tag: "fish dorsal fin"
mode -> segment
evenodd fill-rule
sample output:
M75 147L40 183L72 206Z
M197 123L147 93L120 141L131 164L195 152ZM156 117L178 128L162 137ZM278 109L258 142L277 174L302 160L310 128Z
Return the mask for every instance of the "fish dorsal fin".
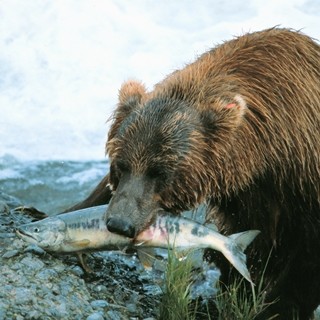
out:
M247 231L234 234L229 236L229 238L233 240L242 251L244 251L247 247L260 232L259 230L249 230L251 231Z
M145 269L150 270L152 267L156 258L155 249L153 248L145 248L141 249L138 249L137 252L138 257L141 263L144 267Z
M86 239L82 239L82 240L71 241L70 239L70 241L66 241L65 244L73 247L81 249L85 248L90 244L90 240Z
M217 226L213 223L205 223L205 227L214 231L218 231L218 230Z

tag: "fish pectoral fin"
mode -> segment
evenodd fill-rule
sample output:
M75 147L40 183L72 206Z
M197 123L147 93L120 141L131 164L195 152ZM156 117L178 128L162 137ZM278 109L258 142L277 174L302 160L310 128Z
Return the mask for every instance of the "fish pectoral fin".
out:
M85 253L77 253L78 257L78 259L83 269L88 273L92 273L93 271L88 265L86 260L87 260L88 255Z
M144 248L142 249L138 249L137 252L138 257L141 263L145 269L150 270L152 267L156 258L155 250L152 248Z
M86 239L81 239L83 240L70 241L72 240L64 242L68 245L72 246L76 248L83 249L87 247L90 243L90 240Z
M33 207L20 206L13 209L15 212L19 212L23 214L27 215L35 219L36 220L41 220L48 217L49 216L45 213L41 211L40 211L34 207Z

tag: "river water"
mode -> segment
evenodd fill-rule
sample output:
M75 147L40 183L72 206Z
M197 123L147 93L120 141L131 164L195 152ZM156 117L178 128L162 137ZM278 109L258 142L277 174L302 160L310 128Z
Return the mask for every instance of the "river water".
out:
M100 180L108 171L108 161L57 161L36 160L30 161L22 161L8 155L0 158L0 191L17 197L25 206L33 206L40 210L50 214L54 214L60 212L86 197Z

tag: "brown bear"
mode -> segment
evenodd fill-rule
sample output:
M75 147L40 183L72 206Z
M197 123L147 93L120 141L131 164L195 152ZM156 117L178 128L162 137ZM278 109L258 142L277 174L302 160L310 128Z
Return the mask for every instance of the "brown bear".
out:
M268 261L264 277L267 284L267 300L274 302L260 319L276 315L278 319L293 319L293 315L299 315L299 319L309 319L320 302L320 46L307 35L288 29L273 28L264 31L247 34L226 42L201 55L196 61L173 73L156 85L153 91L147 92L141 83L133 81L126 82L120 90L118 104L109 133L106 148L110 161L110 175L106 177L88 199L76 208L98 204L94 199L108 202L113 193L105 219L110 231L133 237L151 224L157 212L161 209L178 214L185 210L193 209L203 203L208 205L208 219L214 219L222 233L230 234L256 228L262 232L247 251L253 279L257 280ZM222 279L227 284L229 277L228 264L221 260Z

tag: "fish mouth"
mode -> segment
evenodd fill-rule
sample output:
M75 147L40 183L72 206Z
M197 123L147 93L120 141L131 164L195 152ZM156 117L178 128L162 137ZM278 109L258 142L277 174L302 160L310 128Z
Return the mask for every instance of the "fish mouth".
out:
M36 239L31 235L26 233L20 229L16 229L15 231L18 236L23 239L23 238L27 238L31 240L36 241Z

